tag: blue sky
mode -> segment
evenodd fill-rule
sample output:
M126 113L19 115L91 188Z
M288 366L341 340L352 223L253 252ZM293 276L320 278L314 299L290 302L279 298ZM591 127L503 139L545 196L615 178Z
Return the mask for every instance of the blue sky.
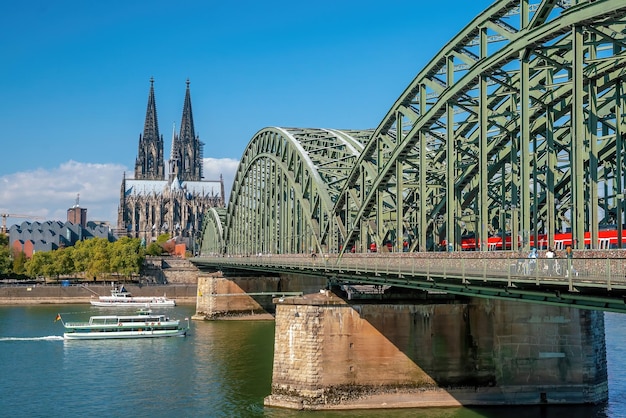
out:
M281 1L162 1L116 0L104 2L77 0L4 2L0 7L0 213L30 214L49 219L66 220L66 212L80 193L80 205L88 209L89 220L105 220L115 224L122 173L132 176L139 138L142 133L151 76L154 80L159 127L165 141L165 158L169 158L173 124L180 125L186 82L189 78L196 133L205 144L205 178L216 179L223 173L228 191L239 160L254 133L268 126L356 129L375 128L411 80L450 39L493 2L485 0L395 1L352 1L322 0L307 2ZM9 218L8 225L23 221Z

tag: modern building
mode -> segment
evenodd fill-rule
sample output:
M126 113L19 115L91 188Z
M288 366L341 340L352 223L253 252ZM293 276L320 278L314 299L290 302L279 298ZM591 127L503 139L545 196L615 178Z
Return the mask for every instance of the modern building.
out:
M164 140L159 132L154 87L154 79L151 80L143 134L139 136L139 144L133 179L127 178L125 173L121 184L117 235L143 238L148 243L155 240L160 234L168 233L191 249L199 235L204 214L210 207L224 207L224 186L222 177L218 180L203 180L203 144L195 133L188 79L179 134L173 134L170 158L167 172L164 157Z
M14 252L23 252L29 259L34 252L55 250L64 247L73 246L77 241L98 237L114 242L115 238L109 224L102 222L87 221L87 209L78 207L78 199L76 205L67 210L68 219L66 222L58 221L31 222L25 221L18 225L12 225L9 229L9 245Z

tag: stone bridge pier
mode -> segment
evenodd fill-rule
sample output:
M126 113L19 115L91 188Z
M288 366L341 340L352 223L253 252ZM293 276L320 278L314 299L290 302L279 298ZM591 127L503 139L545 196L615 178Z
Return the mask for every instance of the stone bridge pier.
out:
M208 273L203 271L198 277L198 289L194 319L202 320L233 319L273 320L275 311L274 299L294 294L303 294L318 291L326 286L327 279L322 277L316 278L302 276L298 275L274 274L261 275L257 273L245 275L240 272L236 275L225 275L221 272Z
M299 409L343 409L477 405L593 404L608 400L608 387L603 312L527 303L484 299L453 299L429 300L403 297L359 300L337 292L323 291L313 294L276 300L275 350L271 393L265 400L265 405Z

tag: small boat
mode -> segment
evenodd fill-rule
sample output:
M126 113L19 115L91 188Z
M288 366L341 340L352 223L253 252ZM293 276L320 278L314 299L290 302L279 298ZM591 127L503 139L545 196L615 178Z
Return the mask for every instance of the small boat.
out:
M90 300L91 305L101 307L121 307L172 307L176 305L175 301L166 297L165 295L160 297L140 296L134 296L124 288L124 286L118 287L114 287L111 291L111 296L99 296L97 300L94 299Z
M114 339L145 338L172 337L185 336L189 329L189 319L187 318L187 326L181 326L179 320L171 319L164 315L160 314L153 314L149 311L140 311L134 315L119 315L91 316L88 322L63 322L59 313L56 320L61 320L65 328L64 339L73 340Z

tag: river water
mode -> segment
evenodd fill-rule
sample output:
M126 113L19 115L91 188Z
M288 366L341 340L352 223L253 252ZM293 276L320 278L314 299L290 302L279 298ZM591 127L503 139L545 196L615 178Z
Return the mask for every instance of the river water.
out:
M46 305L42 306L0 306L0 416L20 417L226 417L315 418L399 417L456 418L493 417L551 418L626 417L626 315L606 313L606 325L610 399L607 404L591 407L549 407L431 408L427 409L326 412L303 412L263 407L263 398L269 394L271 385L274 323L270 321L191 322L191 334L184 338L88 341L64 341L62 324L53 320L60 311L64 320L80 320L109 311L84 305ZM181 319L193 315L194 306L179 306L163 310L171 317Z

